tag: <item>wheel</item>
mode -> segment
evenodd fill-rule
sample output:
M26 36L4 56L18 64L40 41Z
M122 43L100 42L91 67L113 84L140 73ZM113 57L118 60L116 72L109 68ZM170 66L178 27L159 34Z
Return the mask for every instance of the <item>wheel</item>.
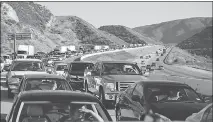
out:
M12 93L10 89L8 89L8 98L14 98L14 94Z
M100 88L99 93L99 99L104 105L105 101L105 98L104 93L102 88Z

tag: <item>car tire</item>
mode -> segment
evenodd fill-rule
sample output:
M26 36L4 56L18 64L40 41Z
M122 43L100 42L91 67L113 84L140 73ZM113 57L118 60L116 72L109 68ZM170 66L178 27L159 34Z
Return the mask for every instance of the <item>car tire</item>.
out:
M8 89L8 98L14 98L14 94L12 93L10 89Z
M102 88L100 88L99 93L99 100L104 104L105 104L105 100L104 93Z

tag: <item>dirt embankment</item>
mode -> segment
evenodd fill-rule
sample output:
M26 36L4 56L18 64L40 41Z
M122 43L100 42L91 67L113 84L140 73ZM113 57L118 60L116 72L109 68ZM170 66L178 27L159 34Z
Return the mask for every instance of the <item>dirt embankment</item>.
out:
M166 63L170 65L182 65L193 68L198 69L206 70L208 71L212 71L212 60L204 58L205 57L195 56L192 55L186 51L176 47L174 47L168 55L165 60L165 64Z

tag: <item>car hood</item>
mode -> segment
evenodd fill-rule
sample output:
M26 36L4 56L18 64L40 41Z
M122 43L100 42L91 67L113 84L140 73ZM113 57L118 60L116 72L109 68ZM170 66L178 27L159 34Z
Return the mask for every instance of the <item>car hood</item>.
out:
M172 120L185 120L186 118L194 113L196 113L200 111L202 109L208 104L204 103L192 103L176 102L167 103L169 102L165 103L155 103L151 104L151 110L152 108L153 112L158 113L167 117Z
M64 72L65 71L56 71L56 73L62 75Z
M44 71L11 71L11 75L14 76L21 76L27 74L46 74L48 72Z
M104 80L108 82L136 82L141 81L146 79L146 78L140 75L104 75L106 76L102 76L102 80Z

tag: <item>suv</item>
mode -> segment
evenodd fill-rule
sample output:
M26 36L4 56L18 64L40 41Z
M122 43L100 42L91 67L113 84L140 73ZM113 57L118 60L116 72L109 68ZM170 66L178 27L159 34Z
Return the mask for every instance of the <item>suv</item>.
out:
M116 96L120 91L124 91L130 84L134 84L136 82L146 79L143 75L142 77L142 73L137 65L138 64L132 63L134 62L120 61L100 61L96 63L95 64L94 69L91 73L91 76L90 74L85 77L86 84L88 89L87 90L91 92L99 98L103 103L107 101L114 101L116 97Z
M8 97L11 98L15 95L11 92L11 90L16 89L13 85L19 83L22 78L25 74L37 74L46 73L45 67L44 66L41 60L35 59L15 59L12 63L9 69L8 70L7 68L8 72L6 76L6 83L8 87Z
M85 71L87 68L88 66L90 71L91 67L92 69L94 65L92 62L74 61L73 63L72 61L69 65L68 63L68 69L65 69L65 77L67 81L75 82L75 83L79 89L75 89L77 90L81 90L81 88L84 88L84 79Z

